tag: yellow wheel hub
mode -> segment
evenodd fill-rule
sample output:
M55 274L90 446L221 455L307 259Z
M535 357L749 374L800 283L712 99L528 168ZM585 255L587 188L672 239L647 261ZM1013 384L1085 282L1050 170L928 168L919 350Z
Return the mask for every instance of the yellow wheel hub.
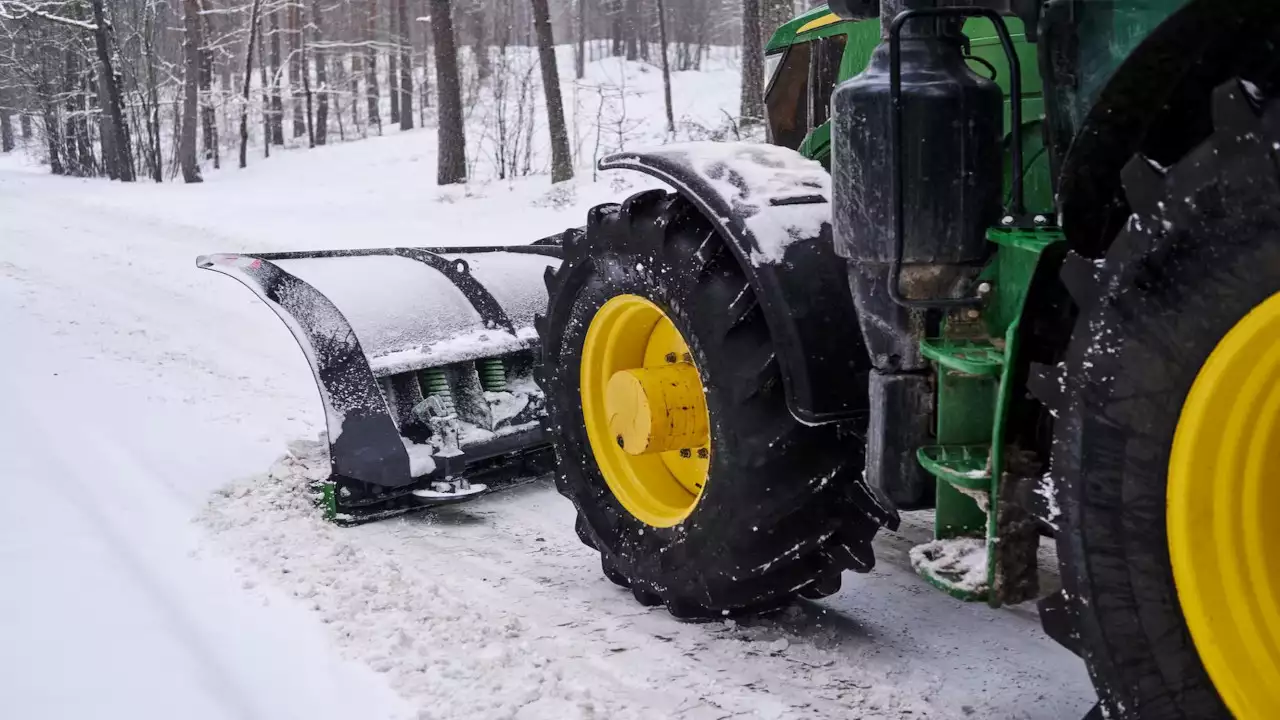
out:
M710 460L710 427L703 385L685 339L660 307L638 295L619 295L606 302L593 318L586 335L582 356L580 389L585 425L594 458L611 492L628 512L643 522L654 527L671 527L683 521L692 511L706 484Z
M1200 657L1223 701L1239 720L1273 718L1280 705L1280 526L1274 521L1280 508L1280 294L1276 294L1253 310L1222 339L1198 374L1181 413L1174 440L1169 469L1167 526L1171 558L1180 604Z

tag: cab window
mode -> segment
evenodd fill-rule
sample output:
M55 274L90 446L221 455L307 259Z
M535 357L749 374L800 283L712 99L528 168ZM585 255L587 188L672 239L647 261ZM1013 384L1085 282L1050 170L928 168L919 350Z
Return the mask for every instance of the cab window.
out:
M791 46L785 50L766 92L766 112L768 120L768 141L773 144L791 148L798 148L809 130L808 117L808 83L810 68L810 43Z
M812 55L810 81L810 108L811 128L820 126L829 119L831 98L835 86L838 80L840 66L846 43L846 35L835 35L815 41Z
M776 67L769 82L766 93L766 109L768 117L768 141L774 144L798 149L809 132L829 119L831 96L839 75L839 69L846 43L846 35L835 35L788 47L783 53L768 57L769 64Z

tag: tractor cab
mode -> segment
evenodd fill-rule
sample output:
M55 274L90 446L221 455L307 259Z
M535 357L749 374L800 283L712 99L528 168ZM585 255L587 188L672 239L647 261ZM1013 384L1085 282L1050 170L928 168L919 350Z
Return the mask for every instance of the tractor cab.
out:
M830 148L830 98L836 84L863 68L880 37L878 20L848 21L839 18L824 5L797 17L776 29L765 50L767 138L770 143L794 149L829 166Z

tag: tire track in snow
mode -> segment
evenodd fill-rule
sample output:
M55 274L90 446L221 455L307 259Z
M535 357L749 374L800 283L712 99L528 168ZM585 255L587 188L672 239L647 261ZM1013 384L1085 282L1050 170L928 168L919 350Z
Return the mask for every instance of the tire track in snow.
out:
M825 603L800 602L777 616L744 623L682 624L659 609L640 608L625 591L600 577L597 554L580 545L572 531L572 510L544 480L492 495L470 504L347 530L324 523L306 495L307 478L322 478L329 472L323 446L295 442L292 452L267 474L231 486L214 496L199 521L215 535L212 550L230 552L252 580L281 586L329 624L345 654L384 672L392 686L431 720L463 718L779 718L940 719L970 717L1055 719L1089 705L1087 696L1072 697L1081 687L1057 671L1075 660L1057 655L1044 663L1030 653L1051 645L1024 616L957 604L913 582L893 582L895 567L868 579L851 601L872 600L866 614ZM913 619L926 638L873 617L886 605L904 606L920 601L959 613ZM971 643L972 657L962 657L951 643L954 632ZM964 629L967 613L987 619Z

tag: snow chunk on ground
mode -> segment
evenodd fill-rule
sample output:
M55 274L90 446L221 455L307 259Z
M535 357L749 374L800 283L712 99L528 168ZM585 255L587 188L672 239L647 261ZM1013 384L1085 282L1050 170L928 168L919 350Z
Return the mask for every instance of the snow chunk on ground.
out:
M527 394L504 391L495 392L485 391L484 396L489 405L494 428L515 417L529 406L529 398Z
M965 538L952 538L934 541L913 547L909 553L912 566L918 573L926 572L951 581L961 590L979 592L987 589L987 547L985 539Z
M402 441L408 453L410 468L410 475L415 478L430 474L435 468L435 462L433 457L434 449L431 445L416 444L407 438L401 437Z

